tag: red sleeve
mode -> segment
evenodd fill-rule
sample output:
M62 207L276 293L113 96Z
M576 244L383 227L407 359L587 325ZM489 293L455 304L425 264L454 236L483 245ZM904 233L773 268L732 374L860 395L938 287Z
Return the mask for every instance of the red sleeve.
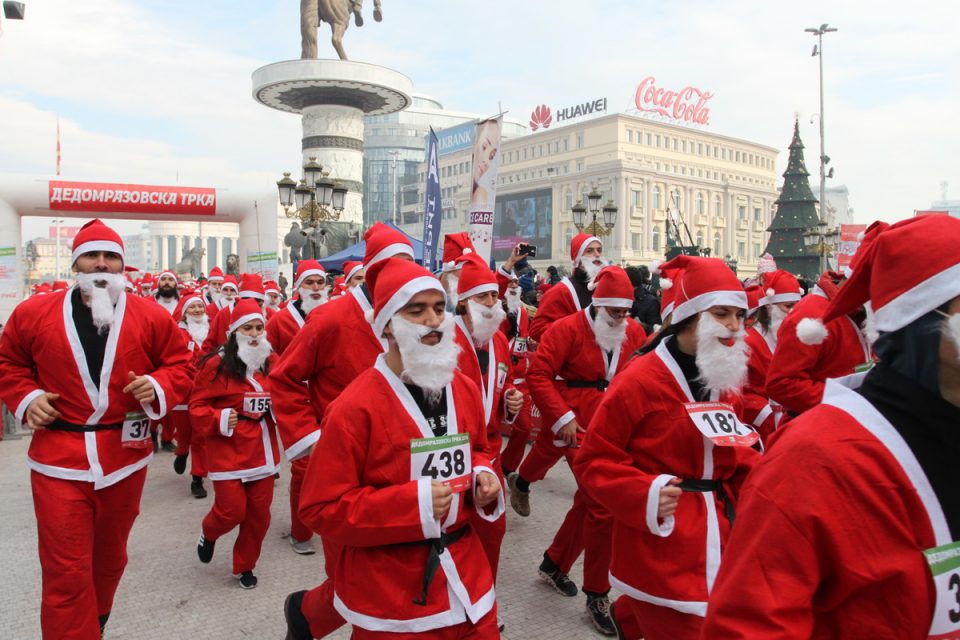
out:
M318 432L321 428L311 401L308 386L304 381L314 378L325 368L324 355L327 351L320 338L325 323L318 321L314 321L306 324L295 336L285 351L286 356L280 359L276 366L270 370L269 379L273 401L272 406L277 420L279 436L285 450L289 449L305 437Z
M0 387L0 398L10 411L21 421L29 403L42 392L34 375L34 364L32 355L33 331L37 322L31 317L29 309L36 305L25 302L15 308L3 330L0 340L0 379L3 383Z
M208 334L201 348L202 353L206 354L216 350L225 342L224 337L229 326L230 308L225 308L220 310L216 316L210 324Z
M220 409L214 406L214 401L223 397L226 392L226 385L216 376L216 371L221 361L221 357L215 356L205 362L195 379L188 407L189 413L194 425L206 436L220 435L219 426Z
M155 367L152 371L134 372L138 375L146 375L152 378L159 390L154 406L158 405L161 416L187 400L196 370L193 364L193 356L184 343L180 330L169 315L161 309L157 309L152 318L142 318L152 321L153 328L152 343L144 345Z
M280 357L284 353L286 345L281 332L281 325L280 314L275 314L267 321L265 329L268 340L272 346L275 353Z
M785 318L778 333L778 341L767 375L765 394L772 399L794 413L801 413L819 404L822 399L825 382L814 378L814 373L825 345L808 345L801 342L796 333L798 321L811 316L794 311Z
M566 285L558 284L550 288L543 296L541 303L530 325L530 337L539 342L547 329L552 323L576 311L571 299L571 294Z
M573 418L571 408L556 387L555 379L563 367L569 360L577 342L576 338L567 330L565 325L554 324L545 332L536 352L531 355L526 379L534 405L541 411L543 428L561 427L556 423L565 417L564 424Z

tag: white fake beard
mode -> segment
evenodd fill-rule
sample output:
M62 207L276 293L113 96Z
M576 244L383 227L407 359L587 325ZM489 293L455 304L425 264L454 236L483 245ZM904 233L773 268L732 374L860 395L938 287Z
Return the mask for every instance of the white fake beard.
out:
M87 303L91 310L93 322L100 335L107 333L113 323L115 306L120 296L124 294L126 280L122 274L99 273L77 273L77 281L82 293L90 298ZM97 283L106 283L105 286L97 286Z
M231 293L227 294L221 294L218 298L218 302L221 304L221 308L231 305L236 302L239 293L233 293L231 289Z
M325 287L318 292L302 287L298 289L301 302L301 309L305 315L314 309L328 301L328 293Z
M265 334L261 334L259 337L255 338L238 333L235 333L238 346L238 356L247 366L248 375L252 375L256 371L260 370L262 366L272 351L272 347ZM253 347L252 343L256 339L257 345Z
M742 326L737 332L732 333L715 319L711 313L705 311L700 314L696 332L697 338L696 364L700 373L700 380L710 392L738 392L746 380L750 350L744 339L745 333ZM723 345L719 339L735 338L735 343L730 346Z
M769 333L773 338L775 343L779 329L783 321L789 313L784 311L776 304L772 304L769 308L769 314L770 318L769 327Z
M942 332L951 341L958 352L958 357L960 357L960 314L953 314L944 320Z
M468 300L467 305L472 327L471 333L475 344L479 346L485 346L499 328L506 317L506 313L500 305L495 305L492 307L487 307L473 300Z
M460 348L456 342L454 320L452 314L445 314L444 320L437 329L408 321L397 313L391 318L390 325L400 353L404 369L400 379L423 389L427 401L434 405L439 401L446 386L451 383L457 365ZM435 345L427 345L422 343L420 339L433 331L442 332L442 339Z
M265 308L268 308L278 312L280 305L279 301L275 302L271 300L268 300L265 304Z
M505 293L504 298L508 313L515 314L518 312L521 305L521 297L519 288L515 289L508 288Z
M588 283L592 284L599 273L602 269L609 265L607 261L601 258L597 258L593 260L581 259L581 266L586 273Z
M597 309L597 316L591 323L597 344L606 352L611 352L622 345L626 337L627 321L626 319L619 321L612 318L609 314L606 309L601 307Z
M455 309L459 301L458 293L459 273L449 273L447 277L447 297L449 305Z
M197 345L202 345L206 339L209 329L209 317L205 313L201 316L197 317L186 315L186 328L192 339Z

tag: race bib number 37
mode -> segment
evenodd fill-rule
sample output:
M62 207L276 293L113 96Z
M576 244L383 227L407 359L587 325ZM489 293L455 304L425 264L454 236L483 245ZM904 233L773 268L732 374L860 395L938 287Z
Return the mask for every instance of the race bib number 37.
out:
M743 424L737 417L733 407L728 404L715 402L699 402L697 403L685 403L684 406L695 427L707 438L717 446L751 446L759 440L759 434L751 428Z
M932 640L953 640L960 639L960 542L954 542L947 545L925 550L924 553L932 574L936 591L936 601L933 618L928 636Z
M471 488L472 478L471 450L468 434L454 434L440 437L416 439L411 440L411 481L426 478L439 481L450 486L454 492L462 492Z
M144 412L131 412L126 414L122 427L121 446L125 448L144 448L152 446L149 440L150 432L150 421Z

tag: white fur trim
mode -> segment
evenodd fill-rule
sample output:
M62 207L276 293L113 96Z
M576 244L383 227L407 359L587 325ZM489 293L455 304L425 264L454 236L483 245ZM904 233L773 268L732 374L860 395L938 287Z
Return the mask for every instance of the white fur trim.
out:
M394 243L383 248L364 265L368 268L379 261L401 254L405 254L413 258L414 258L412 247L408 244L404 243Z
M379 312L375 312L372 327L375 336L379 338L383 336L383 330L392 317L416 295L424 291L434 290L442 294L445 293L439 280L432 276L419 276L409 281L396 291Z
M221 292L224 288L228 289L232 289L236 292L240 291L239 290L237 285L231 282L225 282L221 287Z
M676 306L673 311L673 324L677 324L687 318L704 311L714 306L732 306L748 310L747 296L743 290L735 291L722 290L720 291L712 291L699 295Z
M297 279L294 284L294 289L299 289L303 281L308 277L316 275L326 278L326 272L321 269L308 269L301 274Z
M489 522L493 522L500 518L505 512L505 502L504 489L501 485L501 491L498 493L496 505L493 512L488 515L482 508L476 507L477 515L482 519ZM474 496L476 496L477 480L478 476L481 472L485 472L489 473L495 477L498 477L495 471L489 467L483 466L476 466L472 470Z
M929 312L960 295L960 263L957 263L923 281L875 310L876 328L879 332L892 332L907 325Z
M582 244L581 244L573 262L573 265L576 266L581 262L584 252L591 243L595 241L600 243L602 251L603 241L599 238L595 236L591 236L586 238Z
M759 300L759 305L777 304L787 302L796 302L802 299L800 293L787 293L775 294L771 288L766 296Z
M151 384L155 391L156 401L158 405L158 411L154 412L150 404L140 403L148 417L154 420L159 420L165 417L168 412L168 408L165 393L163 389L155 379L149 375L143 375Z
M431 480L424 478L417 479L417 492L419 512L421 527L424 539L439 538L441 534L441 528L439 519L435 518L433 513L432 490Z
M306 454L310 447L314 445L318 441L321 433L319 428L308 434L286 449L284 453L290 462Z
M663 263L664 262L658 259L652 261L648 267L649 271L653 274L660 274L660 268Z
M112 252L120 255L121 259L125 261L125 255L123 247L119 244L115 242L106 240L99 240L86 242L74 248L72 252L72 257L71 261L75 262L77 258L85 253L100 251Z
M661 290L670 290L673 286L673 280L667 277L661 277L659 281Z
M346 273L344 278L344 282L348 282L356 273L364 268L364 264L358 264L353 267L350 271Z
M624 298L598 298L594 297L591 302L591 306L596 307L608 307L627 308L631 308L633 304L633 300Z
M218 422L219 432L226 437L231 437L233 434L234 428L229 426L229 419L232 409L228 408L221 410Z
M462 292L458 292L458 300L465 300L476 295L492 291L493 292L498 292L500 287L495 283L485 283Z
M822 344L829 335L829 331L821 320L817 318L804 318L797 324L796 331L797 336L802 343L809 345L817 345Z
M262 313L251 313L240 317L240 318L230 324L228 328L228 335L236 331L239 327L248 322L255 319L259 319L266 322Z
M551 431L555 434L557 434L561 428L570 422L575 419L575 414L569 410L559 418L551 427Z
M464 248L461 255L468 255L473 253L473 250L468 247L466 248Z
M239 297L242 299L256 299L261 301L265 300L265 295L266 294L247 290L239 291Z
M374 320L374 313L373 309L368 309L364 311L364 317L368 323L372 325L372 324Z
M861 242L863 241L865 236L865 233L866 232L862 231L858 233L856 237L857 242Z
M660 537L668 537L673 531L675 524L675 520L674 516L669 516L663 519L663 523L660 525L658 516L660 495L660 490L668 484L675 476L665 474L661 474L654 479L648 491L645 514L646 523L650 532L654 535Z

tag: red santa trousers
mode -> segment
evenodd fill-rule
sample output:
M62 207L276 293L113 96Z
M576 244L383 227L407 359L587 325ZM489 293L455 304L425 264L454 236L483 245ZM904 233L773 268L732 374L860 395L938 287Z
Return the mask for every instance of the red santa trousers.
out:
M166 419L174 424L174 428L177 435L177 444L175 456L190 455L191 463L191 476L206 477L207 473L205 445L205 438L201 429L194 429L192 420L188 411L173 410Z
M261 551L262 543L270 524L270 508L273 497L274 475L262 479L245 483L240 480L218 480L213 482L215 493L215 500L212 508L202 521L202 530L205 538L214 541L239 525L239 533L234 545L233 554L233 574L254 570Z
M99 616L111 613L115 593L127 562L126 544L131 529L138 514L146 472L145 467L117 483L96 491L91 482L64 480L30 472L38 530L39 555L42 573L41 625L43 637L63 640L99 638Z
M525 384L517 388L524 394L524 405L511 426L512 430L507 444L501 452L501 462L502 468L512 471L516 471L522 462L532 427L531 415L532 399Z
M389 640L421 640L425 639L446 640L477 640L500 639L497 621L496 604L493 609L484 616L475 624L468 621L448 627L427 631L408 633L370 631L353 626L352 640L363 640L369 638Z
M309 455L305 455L292 461L290 466L291 470L291 476L289 490L289 496L291 519L291 537L301 542L310 540L313 534L312 530L305 524L302 521L299 516L299 505L301 489L306 472L309 465Z
M340 552L340 546L325 539L321 539L325 562L325 570L327 578L322 584L306 593L301 604L301 612L308 621L312 637L321 639L347 623L333 605L334 595L333 576Z
M583 580L583 590L594 593L605 593L610 590L609 571L611 556L613 521L612 516L598 503L590 498L581 488L575 492L573 504L567 513L547 552L548 557L565 573L569 573L574 563L583 551L584 555Z
M568 463L571 463L578 449L570 447L559 447L552 443L557 436L545 425L539 433L530 452L523 461L518 470L521 477L531 483L539 481L545 478L548 472L562 457L566 457Z
M625 637L629 639L658 640L700 640L704 618L696 615L683 613L670 608L644 602L622 595L616 601L614 610L617 622L621 624Z

